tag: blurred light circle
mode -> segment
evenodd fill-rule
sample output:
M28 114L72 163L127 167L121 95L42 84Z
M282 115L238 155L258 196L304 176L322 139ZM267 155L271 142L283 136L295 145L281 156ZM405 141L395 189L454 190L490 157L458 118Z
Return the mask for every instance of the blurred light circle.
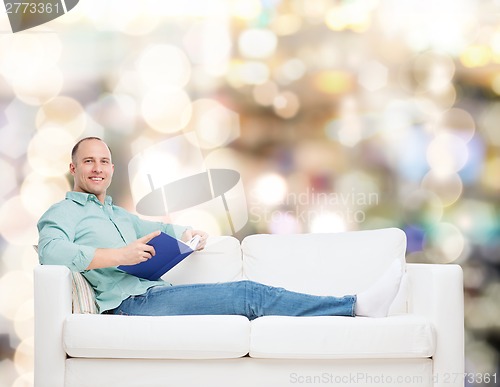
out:
M453 173L445 175L440 175L430 170L425 176L422 181L421 187L436 194L441 200L444 206L449 206L455 203L461 196L463 189L463 184L460 177L457 173Z
M221 235L221 227L216 217L213 213L200 209L193 208L186 210L173 214L171 214L172 218L172 222L176 224L185 224L192 225L196 229L202 230L213 236L217 236Z
M64 199L65 193L71 190L71 186L65 176L63 175L52 177L47 177L32 173L26 177L21 186L20 195L25 208L35 217L38 218L53 204ZM32 199L36 197L36 201Z
M415 79L424 90L437 93L447 90L452 80L455 73L455 65L453 60L449 55L439 52L429 51L416 56L414 61L413 70L413 75Z
M33 386L34 376L34 372L25 372L17 378L14 382L11 387L29 387Z
M132 0L110 0L113 2L109 5L113 6L110 17L105 20L111 22L116 29L126 34L136 36L149 34L159 25L160 21L159 15L155 13L151 3L145 2L139 2Z
M500 130L498 130L498 124L500 121L500 102L495 102L490 104L484 111L481 115L479 121L479 125L482 132L493 146L500 146Z
M87 121L85 111L81 104L79 102L72 98L64 96L58 96L43 104L39 109L36 116L36 125L38 129L48 126L58 126L63 127L66 132L70 133L75 140L81 136L85 129Z
M273 81L269 81L262 84L254 86L252 94L254 98L257 103L263 106L271 106L279 91L278 87Z
M14 327L17 337L22 340L30 338L33 334L34 326L34 302L33 298L27 298L19 307L14 317Z
M273 106L275 113L279 116L283 118L291 118L295 116L298 112L300 108L300 102L298 97L294 92L285 91L276 96L273 101Z
M205 157L205 164L207 169L215 169L222 168L231 169L237 171L241 173L245 165L241 155L238 151L227 147L223 147L212 151Z
M230 77L229 81L236 86L242 86L246 84L249 85L257 85L262 84L268 81L270 77L270 72L269 68L265 63L252 61L237 63L232 66L230 73L227 75Z
M328 137L339 142L345 146L352 147L359 143L364 138L371 136L374 132L378 130L376 123L370 121L374 119L368 114L361 114L358 101L352 97L343 97L338 110L338 118L329 122L325 127L325 131Z
M188 141L192 137L189 132L192 131L197 135L192 138L195 145L205 149L211 149L226 145L231 141L240 136L239 115L218 102L210 99L200 99L192 103L192 112L190 121L184 129L187 135Z
M141 55L137 62L137 69L143 82L147 88L160 88L165 87L170 88L174 87L181 88L187 84L191 75L191 64L183 51L176 46L165 44L155 44L147 47Z
M54 67L60 58L62 50L62 45L59 35L55 33L44 33L32 34L28 33L26 34L2 35L0 39L0 51L2 54L0 57L0 71L10 82L21 81L24 77L33 78L33 73L42 74L46 70Z
M461 229L467 237L474 243L478 245L487 245L498 238L496 234L500 226L500 221L498 220L497 211L494 204L478 200L468 199L464 199L454 206L449 216L451 222Z
M2 174L2 184L0 184L0 202L1 204L1 199L5 197L16 188L17 184L16 172L14 167L4 159L0 158L0 170Z
M6 272L15 270L31 272L38 263L38 256L35 250L32 245L24 245L26 246L15 245L7 245L1 257L2 264Z
M383 88L387 85L389 72L386 66L375 60L371 60L361 65L359 73L358 80L359 84L369 91L375 91Z
M34 337L32 336L21 341L15 351L14 358L14 363L17 371L20 375L33 371L34 367Z
M483 186L489 190L500 193L500 179L498 178L500 174L500 155L495 157L491 157L486 161L482 171L481 180Z
M460 60L463 65L467 68L475 68L485 66L491 62L492 58L492 53L491 48L485 45L472 45L465 48L462 52L460 56Z
M314 80L314 84L316 88L322 92L335 95L339 94L343 94L347 93L353 89L353 81L352 77L349 73L342 71L322 71L315 75Z
M495 94L500 95L500 75L494 75L491 81L491 87Z
M427 113L430 118L433 118L433 112L435 117L448 109L450 109L456 102L457 94L454 87L451 83L447 88L443 90L438 93L427 90L424 88L416 88L415 93L416 98L415 99L416 103L423 112Z
M9 320L14 321L21 305L27 300L33 297L33 284L31 272L25 271L9 271L0 278L0 294L10 296L0 297L0 314Z
M267 58L273 55L276 49L278 41L274 32L267 29L254 28L252 29L248 29L242 32L238 40L238 45L241 55L244 57L252 59L262 59Z
M294 159L297 166L297 170L300 170L310 174L319 173L326 171L340 173L346 169L347 157L345 150L339 145L335 143L331 143L324 141L310 141L301 141L294 150Z
M106 94L101 96L98 101L88 106L87 107L87 111L96 121L107 129L112 130L118 133L126 134L134 132L137 115L138 107L135 99L126 94Z
M302 228L299 221L289 212L277 211L278 212L273 212L271 217L267 223L269 230L272 234L296 234L302 232Z
M52 68L30 72L17 77L12 80L13 89L17 97L24 102L31 105L41 105L46 102L55 97L61 92L63 85L63 76L60 70L53 66Z
M416 115L415 110L415 105L403 100L395 100L388 103L383 112L382 121L383 119L381 134L386 142L393 144L394 146L398 146L402 140L402 135L404 135L405 130L413 125L412 117Z
M143 35L149 33L158 25L159 21L158 13L152 7L152 2L137 2L133 0L109 0L104 4L97 0L88 0L78 6L80 11L87 19L91 21L100 29L119 31L131 35Z
M435 122L441 116L442 112L446 109L441 106L438 102L433 99L433 96L429 95L429 93L423 94L416 94L412 101L415 106L417 112L420 119L427 121Z
M223 76L226 72L231 57L232 39L230 33L230 29L228 25L215 20L203 20L193 25L183 38L183 44L192 63L201 65L204 71L212 77L216 77ZM200 74L200 71L193 71L192 81Z
M268 173L263 175L262 175L256 179L252 192L253 195L259 202L269 206L282 204L288 189L286 181L283 177L277 174L273 173Z
M439 133L429 145L427 152L427 160L430 166L436 175L445 176L456 172L464 167L468 159L468 149L464 140L455 135L447 133Z
M166 133L173 133L182 129L190 120L192 112L191 100L185 91L181 89L170 89L163 88L148 91L142 100L141 111L146 122L154 129L159 132Z
M471 114L466 111L462 109L457 108L453 108L448 110L441 115L438 120L437 125L438 130L443 130L453 134L459 137L463 140L467 142L474 136L475 130L476 125L474 119Z
M37 219L25 208L20 196L14 196L4 202L0 208L0 233L7 242L18 245L31 244L38 239L38 236L36 228ZM32 198L32 200L36 200L36 198Z
M307 68L303 61L297 58L292 59L288 60L280 67L279 71L279 75L280 83L287 84L300 79L305 75Z
M251 20L258 17L262 11L262 6L261 1L257 0L232 0L231 2L227 2L231 10L231 14L236 17L247 20Z
M341 31L349 28L356 31L362 31L364 25L365 29L369 23L369 16L358 3L342 3L342 5L332 7L325 15L325 23L328 28L334 31Z
M178 178L179 171L181 167L178 159L174 154L170 154L165 152L147 151L134 168L129 165L129 170L130 188L134 203L138 203L142 198L151 193L151 190ZM154 177L156 181L153 188L151 179Z
M365 208L375 206L379 204L379 200L380 188L378 183L374 177L369 174L359 170L345 173L339 177L335 184L335 197L337 198L341 205L349 209Z
M279 36L285 36L294 34L300 31L302 26L303 22L301 15L290 13L286 14L278 14L273 20L271 26L272 30Z
M411 224L420 224L425 225L438 223L442 218L444 212L443 209L443 205L439 197L433 192L421 189L417 190L413 190L402 193L401 201L403 212L403 216L406 223Z
M63 175L68 171L71 160L70 153L74 143L74 137L62 128L55 127L51 127L37 132L32 139L28 147L27 157L30 166L39 174L43 176L50 177Z
M450 263L458 259L464 251L467 243L461 231L454 225L447 223L438 223L427 232L424 239L424 251L427 257L431 259L433 263Z

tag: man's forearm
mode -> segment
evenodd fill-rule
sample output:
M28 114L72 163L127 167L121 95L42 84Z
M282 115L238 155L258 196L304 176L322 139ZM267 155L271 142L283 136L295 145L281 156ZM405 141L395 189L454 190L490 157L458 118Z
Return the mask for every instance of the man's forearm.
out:
M86 269L89 270L110 267L117 266L120 264L119 255L119 249L109 248L97 248L94 257Z
M157 230L140 238L124 247L118 248L97 248L93 258L89 265L86 269L88 270L123 265L134 265L145 261L155 255L154 248L150 245L147 244L151 239L159 235L161 231Z

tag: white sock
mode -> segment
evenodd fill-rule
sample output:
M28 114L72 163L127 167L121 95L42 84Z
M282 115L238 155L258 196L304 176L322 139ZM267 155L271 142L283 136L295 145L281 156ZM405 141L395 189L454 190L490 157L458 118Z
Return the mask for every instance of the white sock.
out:
M360 316L371 317L386 317L390 307L398 292L403 272L401 263L399 259L396 259L379 279L370 287L357 295L357 301L355 307L355 314Z

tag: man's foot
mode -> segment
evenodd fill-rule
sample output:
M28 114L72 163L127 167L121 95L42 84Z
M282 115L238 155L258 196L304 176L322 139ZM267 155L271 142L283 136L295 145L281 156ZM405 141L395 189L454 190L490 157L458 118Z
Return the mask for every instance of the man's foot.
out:
M359 316L372 317L386 317L390 307L398 292L400 286L403 270L400 260L396 259L390 266L384 274L369 288L358 294L355 309L355 314Z

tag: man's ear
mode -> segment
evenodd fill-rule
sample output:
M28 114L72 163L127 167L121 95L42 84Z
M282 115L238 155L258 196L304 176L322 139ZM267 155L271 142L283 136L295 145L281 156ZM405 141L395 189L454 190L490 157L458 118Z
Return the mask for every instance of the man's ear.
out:
M73 162L72 161L69 165L69 170L72 175L75 175L75 166Z

